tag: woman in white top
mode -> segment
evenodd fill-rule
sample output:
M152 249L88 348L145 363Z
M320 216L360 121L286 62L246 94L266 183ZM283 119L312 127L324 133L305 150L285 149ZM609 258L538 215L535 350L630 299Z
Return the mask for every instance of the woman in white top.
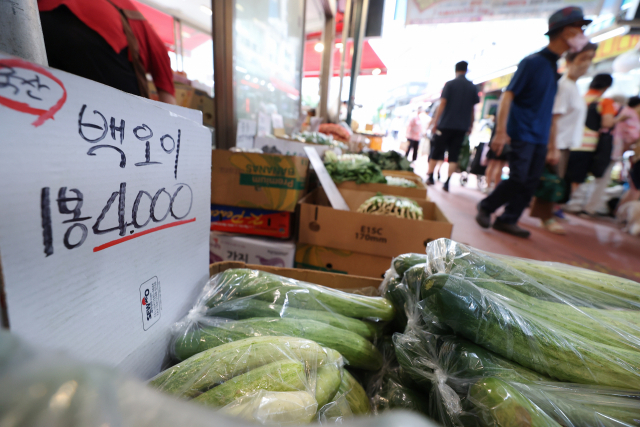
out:
M562 179L566 171L571 148L580 146L582 139L587 113L587 106L577 87L576 81L586 73L591 65L598 46L590 42L579 53L569 53L565 56L567 72L558 82L558 88L553 109L553 120L549 139L555 138L556 152L550 152L547 157L548 161L557 159L557 173ZM542 226L551 232L558 234L566 234L565 230L554 218L553 209L555 203L543 200L535 199L531 211L530 216L541 218Z

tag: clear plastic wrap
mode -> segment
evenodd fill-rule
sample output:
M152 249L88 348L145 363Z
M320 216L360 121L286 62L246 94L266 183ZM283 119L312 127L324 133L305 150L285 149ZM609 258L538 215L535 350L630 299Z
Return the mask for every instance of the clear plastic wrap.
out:
M524 425L603 426L640 425L640 307L640 283L556 263L547 263L489 254L446 239L441 239L428 244L427 255L408 254L394 260L392 271L396 281L404 282L417 302L412 310L406 310L409 320L405 333L394 335L397 356L401 366L423 390L429 393L429 414L446 425L487 425L491 426Z
M170 427L184 426L197 427L250 427L256 423L244 421L249 419L267 424L289 425L306 423L307 396L300 392L264 392L218 411L164 394L137 380L125 376L113 369L78 362L62 353L32 349L5 331L0 331L0 426L15 427ZM348 421L343 416L346 410L334 412L334 418L325 418L330 422L340 422L349 427L435 427L433 423L416 415L400 412L379 417Z
M403 371L398 362L396 357L394 345L390 337L386 337L378 343L384 360L383 367L378 371L370 375L366 381L367 387L366 391L370 399L373 413L377 415L388 410L395 409L404 409L424 413L426 414L426 408L427 396L417 390L417 386L407 374Z
M309 339L339 352L347 364L356 368L375 370L381 366L382 357L372 342L381 331L383 322L394 319L395 311L392 304L384 298L367 296L349 293L256 270L242 269L230 269L215 275L204 288L195 306L184 320L175 325L170 354L175 360L183 360L207 349L243 338L262 336L289 336Z

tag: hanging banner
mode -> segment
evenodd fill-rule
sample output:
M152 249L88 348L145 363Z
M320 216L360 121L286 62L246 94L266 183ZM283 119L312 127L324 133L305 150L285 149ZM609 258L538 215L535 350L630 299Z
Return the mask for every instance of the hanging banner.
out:
M568 5L569 4L556 0L521 0L516 2L501 0L408 0L406 21L406 25L419 24L448 23L459 22L471 22L489 20L529 18L547 18L551 13ZM581 0L570 4L581 7L586 15L598 14L601 4L601 0Z

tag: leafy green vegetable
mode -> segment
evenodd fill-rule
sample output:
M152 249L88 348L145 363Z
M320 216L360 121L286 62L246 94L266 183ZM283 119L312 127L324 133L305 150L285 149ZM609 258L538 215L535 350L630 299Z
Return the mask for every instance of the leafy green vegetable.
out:
M410 165L410 163L405 156L395 151L382 152L371 150L373 151L367 151L366 153L372 162L376 163L383 170L394 170L413 171L413 169Z
M386 176L386 182L388 185L409 188L417 188L417 184L414 182L410 180L400 177Z

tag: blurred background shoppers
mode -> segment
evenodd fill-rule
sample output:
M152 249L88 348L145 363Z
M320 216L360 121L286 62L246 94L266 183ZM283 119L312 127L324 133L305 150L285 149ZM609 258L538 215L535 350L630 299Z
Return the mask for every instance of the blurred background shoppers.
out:
M555 139L555 143L550 143L560 151L557 165L547 165L550 169L562 179L564 178L569 158L571 148L580 147L587 114L587 105L580 93L576 81L586 73L591 65L598 46L590 42L579 52L570 52L565 56L567 72L558 82L558 89L553 108L553 115L550 139ZM540 218L543 227L555 234L566 234L565 230L554 217L554 202L535 198L533 204L530 216Z
M614 153L612 157L616 159L622 156L625 151L633 150L634 154L630 159L631 164L628 173L628 178L629 188L619 201L618 206L621 206L630 201L636 201L640 199L640 97L635 96L630 98L627 106L623 108L620 114L621 119L614 129Z
M571 183L572 196L580 184L585 182L589 173L595 177L595 183L594 190L584 203L580 203L570 200L565 208L572 212L578 212L591 216L595 215L610 179L613 163L610 158L613 153L613 139L612 130L617 121L616 117L620 108L612 98L605 98L604 93L613 85L613 77L609 74L597 74L592 80L587 93L584 98L587 105L587 114L581 144L571 150L566 173L567 181Z
M549 45L541 51L522 60L507 89L502 95L499 107L495 134L491 144L497 155L501 154L505 145L510 144L511 150L509 155L510 173L509 179L501 182L492 193L478 204L476 222L485 229L491 226L491 215L500 207L506 204L504 213L493 222L493 228L519 237L529 237L530 232L518 226L517 223L523 211L529 204L544 168L545 162L557 164L559 154L556 149L549 137L552 119L552 110L557 90L557 62L561 55L569 50L579 52L590 42L583 32L583 27L592 21L584 19L582 9L575 7L568 7L554 13L549 19Z
M162 41L142 15L129 0L38 0L40 16L49 66L92 80L135 95L149 98L149 89L146 74L151 74L161 102L176 104L173 75L167 50Z
M443 187L444 191L449 191L449 184L451 176L457 169L457 162L466 134L470 133L474 120L474 106L480 102L475 85L466 78L469 63L462 61L455 65L456 78L446 83L442 92L440 103L431 123L430 128L433 137L431 141L432 146L428 172L427 185L435 184L433 177L436 165L444 160L445 151L448 153L448 177Z
M413 151L413 161L417 160L418 154L419 144L423 134L423 127L421 119L422 111L423 111L421 107L419 107L412 118L410 120L406 130L406 137L409 144L407 149L406 154L407 159L409 159L409 154L412 149Z

